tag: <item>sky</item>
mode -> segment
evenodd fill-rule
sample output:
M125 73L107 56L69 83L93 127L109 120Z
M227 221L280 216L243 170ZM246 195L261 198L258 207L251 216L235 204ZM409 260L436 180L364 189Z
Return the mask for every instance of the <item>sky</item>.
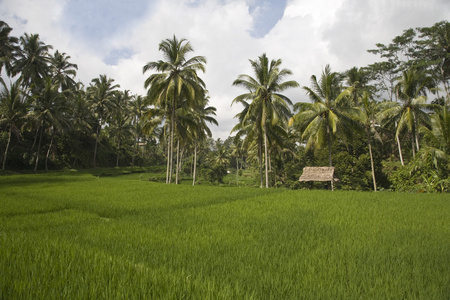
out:
M91 80L102 74L114 79L122 90L130 90L132 94L145 95L144 82L150 73L143 74L142 69L146 63L162 59L162 53L158 49L159 42L174 37L187 39L195 49L192 55L206 56L206 72L198 75L205 81L210 97L210 105L216 107L219 126L211 125L214 138L226 139L237 122L234 116L243 109L239 104L231 105L233 99L246 91L231 84L241 74L253 75L249 61L256 59L264 53L271 59L281 59L283 68L290 69L294 74L285 80L295 80L302 86L310 86L310 75L319 75L328 63L333 71L342 72L354 67L362 67L381 59L366 51L375 48L376 43L387 44L408 28L428 27L442 20L450 20L450 1L446 0L127 0L0 0L0 19L13 28L11 35L19 37L25 33L38 34L43 42L70 56L70 62L78 64L77 79L88 86ZM293 103L310 101L300 87L284 92Z

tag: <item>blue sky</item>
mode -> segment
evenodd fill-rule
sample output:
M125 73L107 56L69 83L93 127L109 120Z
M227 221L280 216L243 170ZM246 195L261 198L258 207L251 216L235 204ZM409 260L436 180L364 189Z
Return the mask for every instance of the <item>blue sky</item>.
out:
M199 74L205 82L209 91L211 104L217 108L218 127L212 126L214 138L226 138L236 123L234 117L242 108L238 106L230 106L233 99L245 91L231 85L239 74L251 74L249 59L253 60L265 52L272 59L283 59L282 66L293 71L293 76L287 79L297 80L301 86L309 86L311 74L319 75L326 64L330 64L333 71L344 71L354 66L362 67L379 59L375 56L366 52L378 43L388 43L404 30L413 27L430 26L441 20L450 20L450 1L443 0L261 0L92 0L0 0L0 18L13 28L12 35L19 36L25 33L39 33L42 41L71 56L71 61L79 66L77 79L88 85L91 80L101 74L106 74L120 84L121 89L137 94L145 94L144 81L150 74L142 74L142 65L162 58L157 45L164 39L176 36L190 41L195 51L192 55L203 55L208 59L206 74ZM293 102L309 101L301 88L286 92Z

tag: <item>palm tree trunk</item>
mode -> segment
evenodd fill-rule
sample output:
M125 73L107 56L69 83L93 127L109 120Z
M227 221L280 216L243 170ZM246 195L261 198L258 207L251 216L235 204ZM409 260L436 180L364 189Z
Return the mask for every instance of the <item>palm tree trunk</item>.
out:
M171 183L173 170L173 151L174 133L174 126L175 122L174 118L175 114L175 110L176 109L172 108L172 116L171 125L170 144L170 158L169 177L169 184Z
M397 145L398 143L399 156L402 166L404 166L404 163L402 155L401 145L400 140L398 135L396 135Z
M411 133L411 141L412 149L413 159L415 159L415 146L414 137L414 133Z
M45 166L45 170L48 171L48 159L51 149L53 142L54 136L54 132L53 132L50 144L46 155Z
M239 165L238 156L236 156L236 185L238 185L239 177Z
M35 163L34 171L37 171L38 164L39 158L40 149L42 140L43 127L41 127L41 129L38 145L37 154L36 158Z
M12 132L12 128L11 125L9 131L8 135L8 139L5 151L4 156L2 167L2 170L5 170L5 167L7 156L8 151L10 143Z
M370 137L370 135L369 133L367 134L368 140L369 151L371 163L372 174L374 189L375 193L377 191L376 180L374 167L374 163L373 158L372 149Z
M399 156L402 166L404 166L404 163L402 153L400 140L398 135L396 133L396 139L398 147L399 152ZM395 128L397 128L397 122L395 122Z
M176 161L176 179L175 184L178 184L179 176L179 168L180 152L180 142L178 138L177 142L177 146Z
M265 174L266 188L270 187L269 186L268 169L268 151L267 140L267 136L266 127L264 127L264 139L265 155L264 160L265 158Z
M119 131L118 141L117 154L116 163L116 167L119 167L119 162L120 150L121 140L120 136L120 132Z
M38 138L40 127L39 125L36 130L36 132L32 147L31 146L31 151L33 151L37 140Z
M181 175L182 169L184 156L186 148L185 147L181 148L180 146L180 153L179 158L180 156L180 162L178 168Z
M258 153L259 155L259 165L260 181L260 188L264 187L263 186L263 181L262 164L262 144L260 139L259 141Z
M329 125L327 125L327 132L328 146L329 162L329 167L332 167L332 158L331 141L331 137Z
M169 177L170 161L170 136L169 134L169 139L167 141L167 158L166 175L166 184L170 183L169 182Z
M97 128L96 138L94 150L94 156L93 165L95 169L96 167L96 162L97 150L99 137L101 124L100 127Z
M139 138L138 138L137 134L135 134L134 141L134 145L133 154L132 158L131 165L134 166L135 157L137 156L137 152L139 152L137 150Z
M416 128L417 130L417 122L416 117L414 111L413 112L413 116L414 118L413 123L414 121L413 127L414 125L413 129L415 141L417 149L417 151L420 151L419 141L418 138L418 134Z
M194 157L193 174L193 181L192 185L194 186L195 185L196 175L196 170L197 154L197 142L195 139L194 144Z

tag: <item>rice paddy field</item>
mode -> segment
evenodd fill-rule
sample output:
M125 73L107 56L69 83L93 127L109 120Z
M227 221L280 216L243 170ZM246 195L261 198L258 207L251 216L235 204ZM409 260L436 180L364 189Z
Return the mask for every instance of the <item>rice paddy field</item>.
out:
M110 177L100 177L85 173L51 173L45 174L0 176L0 299L450 299L450 194L406 194L386 192L372 193L338 191L266 189L234 187L171 185L143 180L146 174L133 174Z

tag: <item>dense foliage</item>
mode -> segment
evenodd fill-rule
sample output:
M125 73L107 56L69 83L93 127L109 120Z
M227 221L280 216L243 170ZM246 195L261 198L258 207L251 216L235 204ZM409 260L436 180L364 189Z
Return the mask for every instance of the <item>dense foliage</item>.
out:
M450 113L450 23L443 21L427 27L406 30L388 45L378 44L370 52L380 57L380 62L335 73L328 64L320 76L311 75L311 86L303 86L306 99L290 99L281 93L298 85L296 81L285 80L292 72L281 67L281 59L270 60L265 54L250 62L255 76L242 74L232 84L246 88L245 94L236 97L233 102L243 106L233 130L236 135L225 140L212 140L209 125L218 123L215 119L216 109L208 105L209 99L205 84L198 73L205 71L206 57L189 55L194 51L188 40L175 38L163 40L158 46L165 59L149 62L143 66L143 73L150 73L144 85L148 90L147 95L133 95L105 75L94 78L87 87L76 79L77 65L71 62L69 56L44 43L37 34L25 34L19 38L11 36L11 28L0 20L0 69L1 73L0 116L0 160L3 170L40 170L122 166L166 165L166 184L188 178L195 184L199 178L221 184L225 175L234 169L238 184L240 170L251 170L256 175L253 184L263 186L283 186L291 188L322 187L321 183L298 183L303 166L335 166L338 179L337 188L365 190L389 189L410 191L441 192L449 191Z

